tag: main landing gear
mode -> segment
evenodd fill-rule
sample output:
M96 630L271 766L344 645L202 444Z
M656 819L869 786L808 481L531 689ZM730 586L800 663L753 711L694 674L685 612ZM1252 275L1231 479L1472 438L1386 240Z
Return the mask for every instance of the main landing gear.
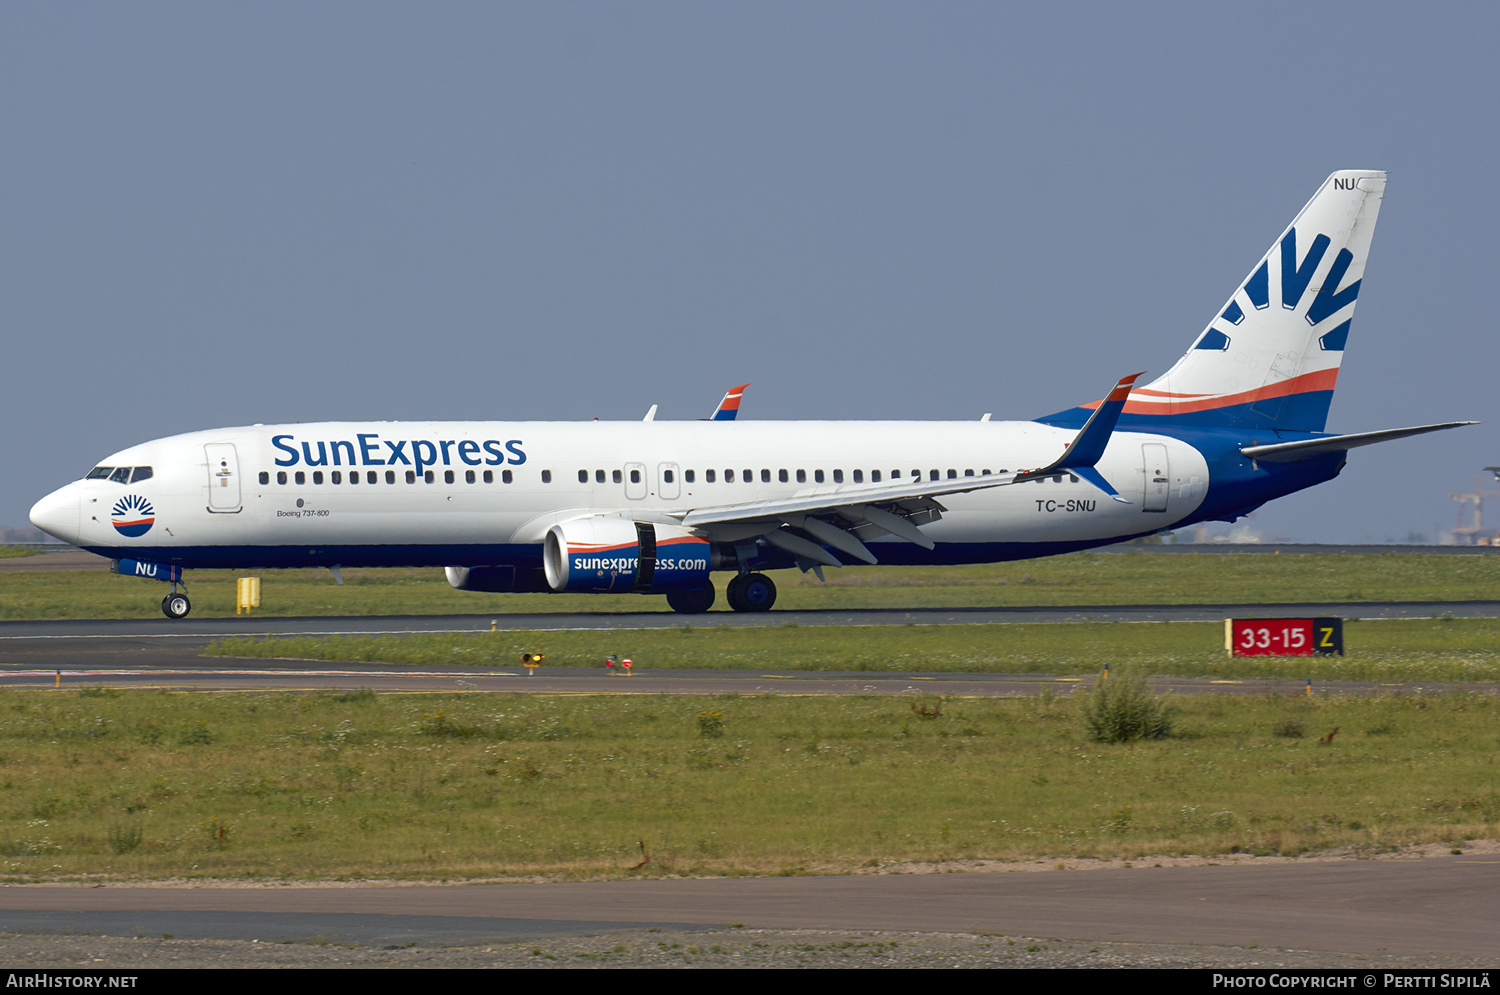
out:
M674 592L667 594L667 600L669 605L675 612L689 614L693 614L705 612L713 605L716 593L713 585L710 581L705 587L694 591Z
M738 612L767 612L775 603L777 592L774 583L763 574L751 573L734 577L727 585L726 598L731 608ZM667 598L669 606L676 612L690 614L707 612L715 602L715 588L711 582L704 587L693 591L668 593Z
M726 599L733 610L740 612L762 612L770 610L775 602L777 594L776 587L770 578L757 572L737 576L729 582L726 591Z
M191 609L191 604L185 592L181 593L177 592L177 583L172 583L172 592L162 599L161 607L165 616L171 619L180 619L186 617Z

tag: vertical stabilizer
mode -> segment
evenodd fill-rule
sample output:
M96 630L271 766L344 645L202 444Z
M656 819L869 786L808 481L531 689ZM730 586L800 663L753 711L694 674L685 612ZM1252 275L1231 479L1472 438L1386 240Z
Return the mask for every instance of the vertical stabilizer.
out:
M1164 423L1313 432L1324 429L1368 255L1386 180L1384 171L1348 170L1332 174L1258 263L1181 359L1156 381L1133 390L1120 424ZM1064 412L1042 421L1070 421L1087 412Z

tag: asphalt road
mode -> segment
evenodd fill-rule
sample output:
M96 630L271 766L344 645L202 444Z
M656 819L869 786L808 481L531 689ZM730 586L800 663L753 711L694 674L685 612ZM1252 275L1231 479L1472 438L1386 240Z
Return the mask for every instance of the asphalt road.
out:
M993 873L951 873L484 885L218 888L12 886L0 888L0 931L71 932L374 945L511 941L622 929L718 930L734 924L752 929L880 930L1060 937L1120 942L1276 947L1343 952L1494 957L1498 951L1495 924L1500 918L1500 855L1465 855L1414 860L1310 861L1219 866Z
M107 620L0 622L0 686L77 686L81 684L207 690L307 690L366 687L379 691L482 691L498 693L670 693L921 694L1009 696L1079 684L1056 674L994 674L639 670L627 678L597 670L542 668L530 676L520 667L510 670L266 661L243 662L197 656L202 647L223 636L390 634L487 631L502 620L487 615L366 617ZM1218 621L1226 617L1287 617L1336 616L1345 618L1500 617L1500 601L1254 605L1124 606L1082 608L964 609L776 612L733 616L734 624L831 625L980 624L1083 621ZM504 615L504 628L544 632L571 629L628 630L683 626L683 618L668 612ZM1302 689L1297 681L1235 681L1227 667L1225 680L1165 678L1153 682L1159 690L1190 693ZM1347 692L1422 687L1395 683L1341 682L1319 684L1319 689Z

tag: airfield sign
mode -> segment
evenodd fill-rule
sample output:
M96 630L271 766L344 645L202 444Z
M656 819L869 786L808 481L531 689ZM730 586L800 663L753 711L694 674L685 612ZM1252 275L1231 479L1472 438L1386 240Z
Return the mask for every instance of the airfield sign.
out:
M1343 655L1341 618L1225 619L1226 648L1232 657L1265 656L1308 656Z

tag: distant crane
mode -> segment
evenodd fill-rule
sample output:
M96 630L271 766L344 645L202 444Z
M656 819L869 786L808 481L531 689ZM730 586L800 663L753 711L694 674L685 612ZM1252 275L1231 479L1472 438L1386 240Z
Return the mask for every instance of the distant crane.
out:
M1485 531L1482 518L1482 505L1484 497L1500 497L1500 491L1484 489L1483 472L1476 475L1475 490L1471 493L1450 493L1450 497L1463 504L1473 502L1472 525L1463 526L1463 507L1459 511L1459 525L1452 531L1458 544L1485 545L1500 545L1500 533L1494 536L1482 535ZM1491 473L1494 480L1500 481L1500 466L1490 466L1483 469Z

